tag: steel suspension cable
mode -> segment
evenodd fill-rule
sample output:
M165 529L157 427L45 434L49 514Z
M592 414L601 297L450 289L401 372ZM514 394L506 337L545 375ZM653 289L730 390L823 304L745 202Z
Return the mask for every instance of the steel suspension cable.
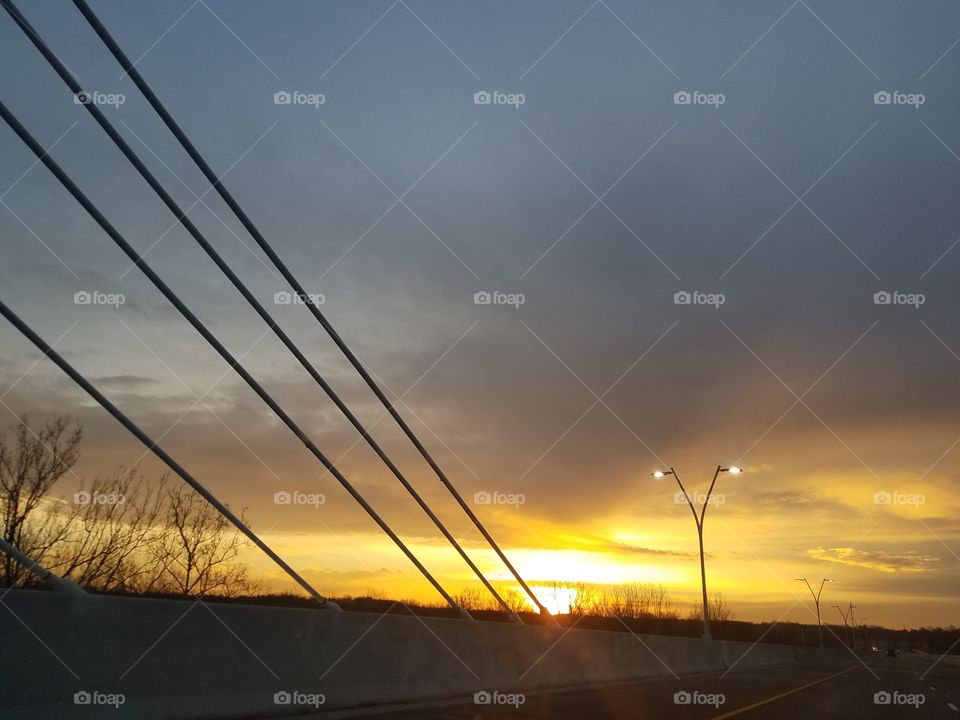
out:
M165 124L254 240L293 289L303 298L307 295L303 287L263 236L170 114L94 12L84 0L73 0L75 5ZM473 511L370 374L315 304L307 303L307 307L405 434L524 590L548 620L552 622L552 617L547 609L539 600ZM6 7L10 0L1 0Z
M455 549L499 604L515 622L522 622L487 579L458 542L354 414L236 274L211 245L124 139L95 104L86 102L85 107L118 148L188 232L310 375L364 439ZM75 95L84 91L80 83L12 3L7 0L0 0L4 7L55 71Z
M278 565L295 581L326 609L340 610L339 606L334 602L325 598L281 558L244 523L123 413L67 362L8 307L0 300L0 313L44 354L48 357L128 430L210 504L234 526Z
M465 618L470 618L469 614L457 604L389 526L345 477L283 409L232 355L153 270L139 254L112 225L2 102L0 102L0 115L5 121L108 235L215 350L297 437L351 495L366 512L393 541L449 604Z

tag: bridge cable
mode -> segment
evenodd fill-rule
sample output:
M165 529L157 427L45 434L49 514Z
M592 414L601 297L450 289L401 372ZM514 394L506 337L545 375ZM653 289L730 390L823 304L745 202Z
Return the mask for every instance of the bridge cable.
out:
M0 116L15 132L109 236L201 335L268 406L355 499L367 513L394 542L441 595L447 603L464 617L469 619L469 614L457 604L388 525L346 478L282 408L229 352L207 328L163 281L137 252L111 224L1 101Z
M295 581L326 609L340 611L339 606L334 602L325 598L283 560L242 521L191 475L65 360L6 305L0 300L0 313L26 337L137 438L155 455L159 458L227 519L234 526L278 565Z
M73 0L75 5L188 154L251 236L294 290L302 297L307 296L305 290L223 184L161 102L85 0ZM467 503L366 369L315 304L307 303L307 307L412 443L515 578L549 623L556 624L546 607L542 604ZM6 6L10 0L1 0Z
M515 622L522 622L513 610L496 591L465 551L372 436L333 389L206 239L99 109L93 102L85 103L86 108L115 144L189 233L299 362L350 422L457 551L495 599ZM84 92L79 82L57 57L11 2L0 0L31 41L75 95Z

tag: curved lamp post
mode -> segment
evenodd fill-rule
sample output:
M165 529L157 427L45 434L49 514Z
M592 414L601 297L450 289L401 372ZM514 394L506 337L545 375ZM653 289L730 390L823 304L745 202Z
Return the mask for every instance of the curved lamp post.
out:
M659 479L669 475L674 476L689 506L694 518L698 533L702 594L704 626L703 639L711 640L710 627L710 621L705 574L705 567L703 543L703 523L706 509L719 474L724 472L736 475L742 472L741 468L735 466L725 467L718 465L700 511L699 516L690 497L673 467L668 470L651 473L652 476Z
M843 619L845 629L845 633L847 641L848 646L852 647L851 643L850 634L850 628L848 623L848 619L847 615L839 605L833 605L832 607L836 608L841 615Z
M818 623L818 630L819 646L823 648L823 642L820 609L820 598L825 582L836 582L832 579L826 578L822 578L819 588L815 593L812 588L812 587L805 577L801 578L795 578L795 580L804 582L814 598Z

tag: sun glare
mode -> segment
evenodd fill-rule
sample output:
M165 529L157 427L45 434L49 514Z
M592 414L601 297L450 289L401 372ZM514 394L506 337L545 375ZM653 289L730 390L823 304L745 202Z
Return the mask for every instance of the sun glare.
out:
M552 615L569 614L571 606L577 598L577 589L566 587L536 586L530 586L536 596ZM525 599L532 609L537 610L532 600L528 597Z
M605 584L643 581L648 582L672 582L682 577L682 572L665 564L635 563L634 558L618 556L613 554L565 550L519 550L514 552L515 562L523 575L542 581L546 580L571 583L580 582Z

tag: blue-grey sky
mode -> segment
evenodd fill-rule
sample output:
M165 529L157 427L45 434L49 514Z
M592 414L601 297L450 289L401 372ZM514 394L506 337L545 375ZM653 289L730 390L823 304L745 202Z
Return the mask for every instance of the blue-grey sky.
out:
M960 8L953 2L656 3L598 2L281 2L204 0L133 4L95 0L90 4L217 172L309 291L324 295L323 311L392 394L405 394L403 411L467 496L486 489L525 494L521 508L479 508L536 579L549 580L551 551L595 552L611 557L610 579L662 580L677 597L696 593L695 541L686 511L647 473L671 463L696 485L720 462L748 467L711 520L715 580L745 617L774 619L793 601L795 575L840 574L852 601L874 601L871 619L893 623L950 622L957 589L960 350L958 315L960 144ZM400 554L377 544L374 525L135 268L8 128L0 128L1 298L52 343L74 364L233 506L248 507L255 528L274 534L328 589L356 592L394 574L427 597ZM7 16L0 18L1 98L158 272L312 433L319 445L456 587L469 579L436 542L436 532L320 392L124 159ZM123 105L102 108L206 235L363 418L468 545L481 553L469 525L396 430L304 308L273 304L279 277L68 0L33 0L20 8L87 89L124 95ZM4 415L72 413L88 430L81 472L91 475L136 462L144 450L8 326L0 327ZM322 511L277 507L269 499L282 488L318 489L329 499ZM120 308L74 304L75 292L123 293ZM475 304L481 291L524 295L520 307ZM875 492L923 494L923 505L875 504ZM522 94L523 104L475 104L475 92ZM275 104L282 92L324 95L322 104ZM876 292L898 293L891 304L875 304ZM693 304L676 304L677 292L695 293ZM722 305L695 304L720 294Z

